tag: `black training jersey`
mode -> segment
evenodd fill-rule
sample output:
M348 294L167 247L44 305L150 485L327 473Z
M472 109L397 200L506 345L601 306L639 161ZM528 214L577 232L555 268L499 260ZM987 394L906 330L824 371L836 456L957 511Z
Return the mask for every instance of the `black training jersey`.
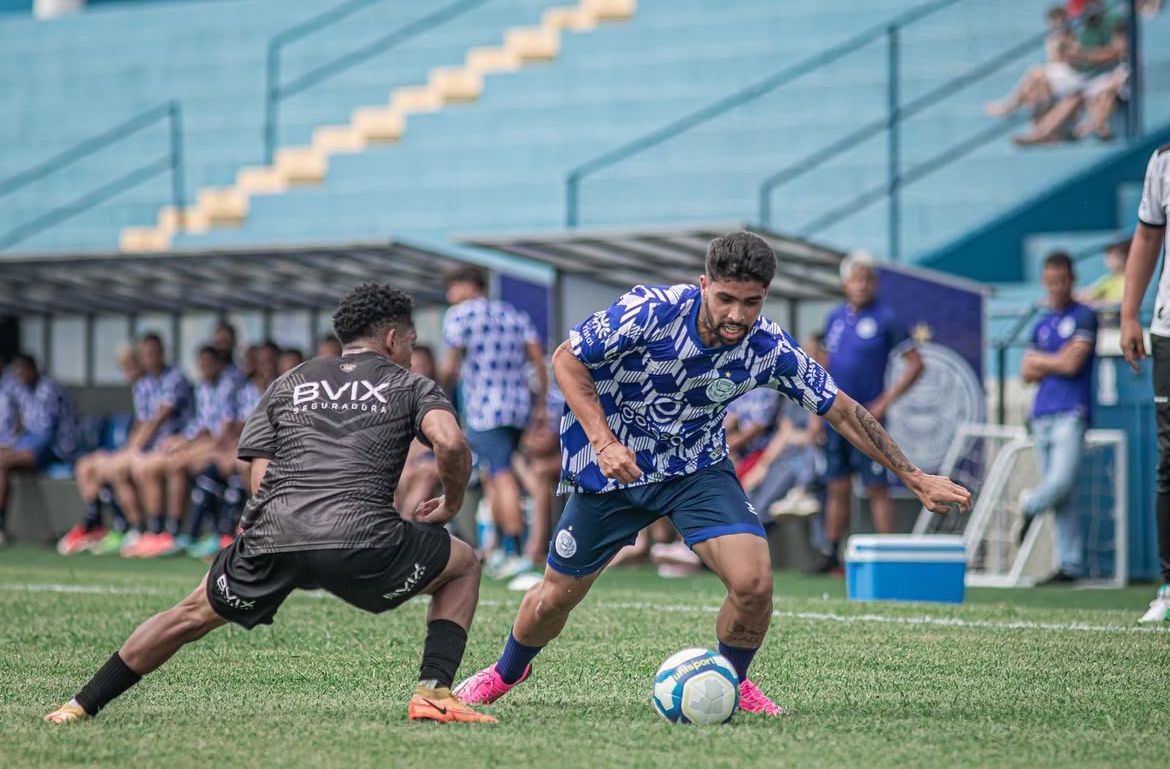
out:
M421 425L424 414L437 407L455 413L448 399L434 382L405 369L376 353L362 353L336 358L313 358L275 381L245 423L237 452L241 459L266 458L272 462L244 512L242 525L250 550L260 552L397 546L402 536L399 516L392 503L411 440L417 435L423 440Z

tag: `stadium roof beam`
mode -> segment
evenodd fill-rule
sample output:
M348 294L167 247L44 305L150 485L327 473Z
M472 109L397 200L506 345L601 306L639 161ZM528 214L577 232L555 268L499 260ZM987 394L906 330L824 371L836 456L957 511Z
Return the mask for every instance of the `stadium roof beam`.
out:
M564 273L580 275L619 285L694 282L705 269L706 248L713 238L737 230L748 229L767 240L778 257L778 270L770 289L770 297L782 299L835 299L841 296L839 268L845 253L803 240L736 223L684 226L672 229L657 228L606 230L580 230L564 232L509 235L466 236L460 239L465 243L551 264Z
M58 256L17 255L0 257L0 314L29 315L79 315L108 313L332 309L350 286L361 281L390 282L413 296L418 305L443 304L446 297L438 275L444 268L464 262L447 254L394 240L323 246L224 249L154 254L93 253Z

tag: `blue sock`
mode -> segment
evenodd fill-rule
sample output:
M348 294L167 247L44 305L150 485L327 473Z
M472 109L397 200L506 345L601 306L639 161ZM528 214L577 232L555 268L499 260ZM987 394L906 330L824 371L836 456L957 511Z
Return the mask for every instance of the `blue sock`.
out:
M496 664L497 671L505 683L512 684L518 681L523 675L528 666L543 647L529 646L522 644L515 639L514 635L510 633L506 646Z
M720 642L718 646L719 653L727 659L734 667L741 682L747 679L747 671L754 657L758 650L757 648L749 648L733 647Z

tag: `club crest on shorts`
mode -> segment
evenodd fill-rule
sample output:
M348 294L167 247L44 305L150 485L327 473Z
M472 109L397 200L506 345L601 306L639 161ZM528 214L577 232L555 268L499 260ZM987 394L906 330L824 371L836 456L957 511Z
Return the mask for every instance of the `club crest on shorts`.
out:
M720 402L724 401L731 397L737 388L736 383L728 378L720 378L710 383L706 389L706 394L707 398L713 401Z
M577 544L572 534L566 530L562 530L557 535L555 542L555 549L557 554L563 558L570 558L574 556L577 551Z

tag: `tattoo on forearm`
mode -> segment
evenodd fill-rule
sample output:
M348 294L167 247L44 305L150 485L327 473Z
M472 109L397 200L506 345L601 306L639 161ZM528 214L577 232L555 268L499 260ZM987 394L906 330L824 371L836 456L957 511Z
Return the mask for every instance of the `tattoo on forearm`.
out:
M587 382L582 382L578 392L582 397L587 398L596 403L600 403L600 398L595 385L591 379Z
M914 465L907 459L901 450L888 435L881 425L861 404L856 404L854 415L862 429L880 454L886 458L897 471L909 472L915 469Z

